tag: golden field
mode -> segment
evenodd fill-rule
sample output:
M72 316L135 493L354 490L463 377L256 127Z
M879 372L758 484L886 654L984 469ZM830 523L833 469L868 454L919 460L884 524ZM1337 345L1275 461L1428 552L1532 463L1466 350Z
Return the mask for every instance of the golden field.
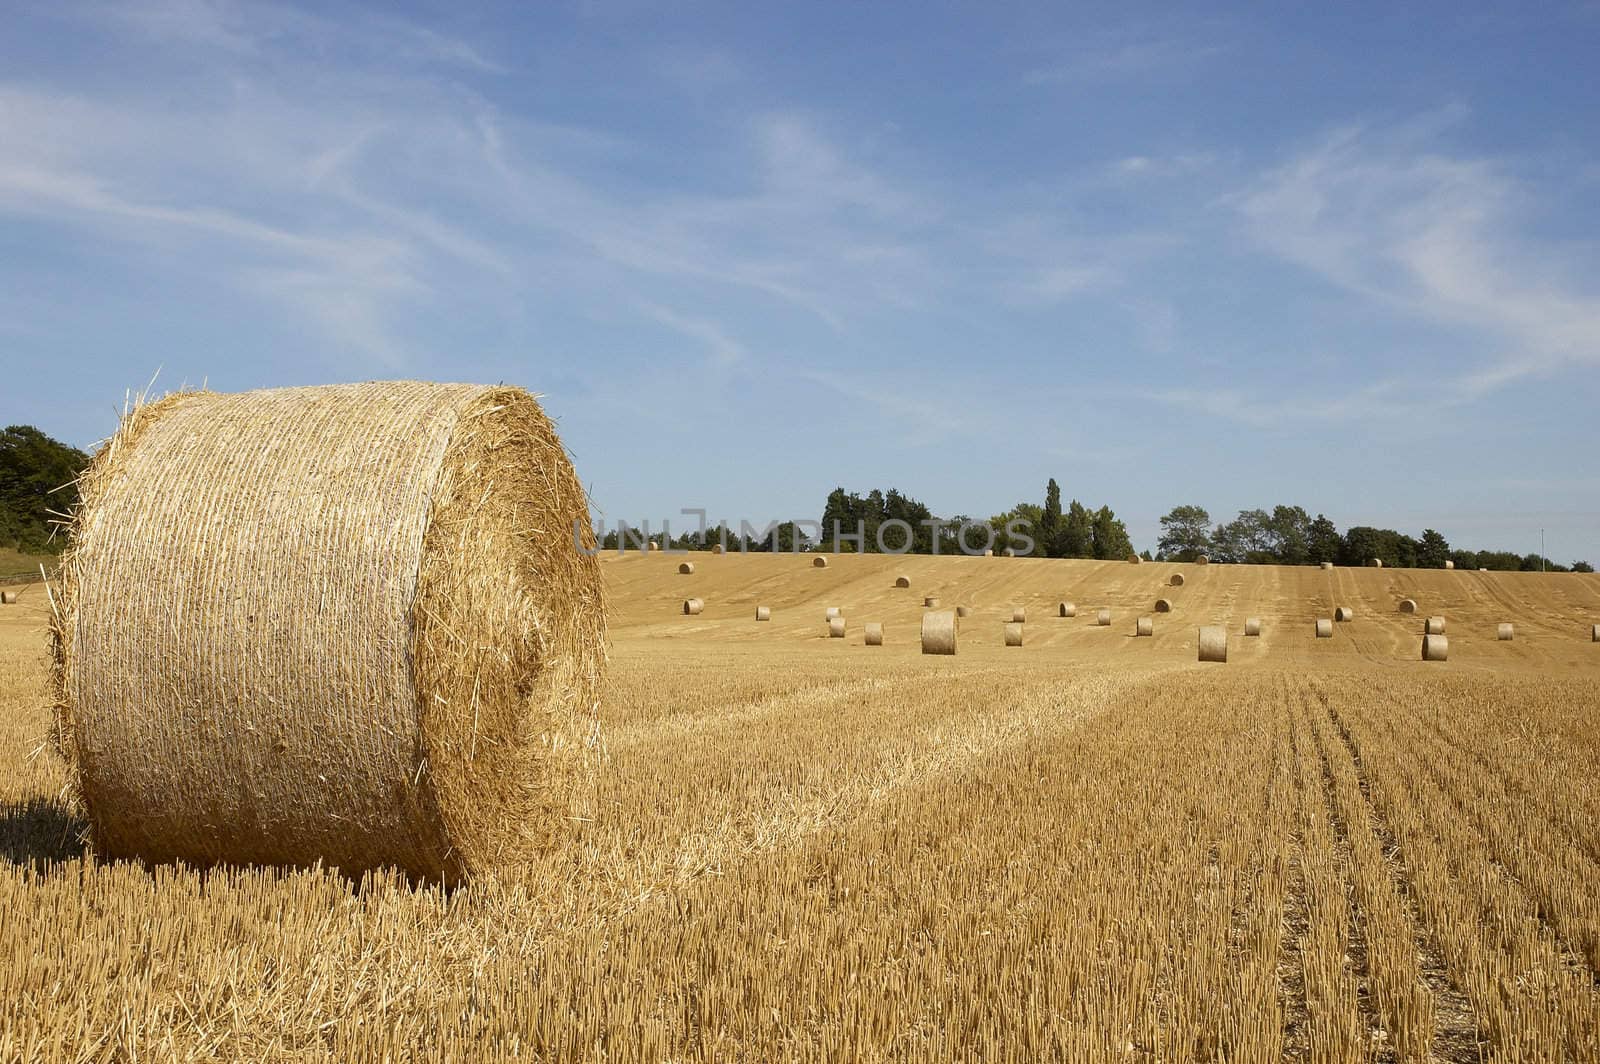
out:
M62 796L64 771L50 750L42 588L0 611L0 1060L1029 1060L1142 1061L1589 1060L1600 1045L1600 661L1597 576L1073 562L1026 559L838 557L824 570L797 556L693 556L698 572L679 576L676 555L606 559L612 642L603 770L594 806L566 846L516 878L445 892L379 876L354 884L326 870L147 868L94 861ZM921 656L916 632L924 594L971 607L955 658ZM1196 664L1196 626L1227 625L1229 664ZM1449 662L1419 661L1423 619L1448 617ZM1328 640L1313 639L1312 624L1342 605L1355 612ZM1023 647L1002 646L1013 605L1028 609ZM1149 639L1132 634L1158 596L1172 600ZM824 607L842 607L847 638L825 639ZM885 624L884 647L862 645L866 621ZM687 595L705 598L702 615L680 614ZM1241 636L1247 615L1263 619L1260 638Z

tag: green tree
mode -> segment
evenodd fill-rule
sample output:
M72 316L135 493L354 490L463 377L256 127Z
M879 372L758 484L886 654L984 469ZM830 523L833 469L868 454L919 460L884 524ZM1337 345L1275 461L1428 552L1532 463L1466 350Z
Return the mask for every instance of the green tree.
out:
M1040 542L1038 553L1044 556L1059 557L1059 541L1061 537L1063 518L1060 489L1054 478L1049 478L1047 486L1045 503L1041 516L1038 537Z
M1062 525L1057 556L1068 558L1087 558L1094 556L1093 519L1091 513L1075 498L1070 503Z
M1094 513L1092 522L1093 556L1098 559L1126 559L1132 552L1132 545L1123 522L1117 518L1109 506L1103 506Z
M1308 562L1316 564L1336 561L1340 554L1342 539L1335 524L1321 513L1308 525Z
M1182 505L1175 508L1160 519L1162 532L1157 549L1167 560L1192 562L1199 554L1207 554L1212 551L1211 521L1208 511L1199 505Z
M31 553L59 551L64 545L63 539L50 537L54 522L74 508L78 501L77 479L90 460L85 453L53 439L34 426L8 426L0 435L0 544Z
M1451 553L1449 544L1445 537L1434 529L1428 528L1423 533L1418 543L1416 554L1417 565L1422 568L1443 569L1446 561L1450 559Z

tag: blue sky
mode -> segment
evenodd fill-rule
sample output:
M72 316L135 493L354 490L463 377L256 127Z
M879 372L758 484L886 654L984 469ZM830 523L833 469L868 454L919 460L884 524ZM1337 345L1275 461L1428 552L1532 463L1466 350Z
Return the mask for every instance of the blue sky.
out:
M1196 501L1222 520L1242 508L1296 502L1339 523L1439 529L1456 545L1537 551L1542 526L1553 558L1600 560L1600 473L1593 424L1600 390L1600 5L1240 7L1228 13L1134 5L760 5L599 0L572 4L305 6L161 0L150 3L11 5L0 44L0 423L30 422L81 446L107 435L127 389L206 383L221 390L395 377L514 382L543 394L601 514L637 522L698 505L734 520L816 516L829 489L899 486L941 513L987 514L1041 496L1052 475L1068 497L1113 505L1145 548L1167 508Z

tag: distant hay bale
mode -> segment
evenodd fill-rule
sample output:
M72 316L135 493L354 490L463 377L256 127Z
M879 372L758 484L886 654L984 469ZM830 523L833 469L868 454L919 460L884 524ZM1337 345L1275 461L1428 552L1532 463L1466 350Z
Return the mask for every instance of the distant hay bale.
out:
M894 586L897 588L909 588L911 584L909 577L905 575L901 575L896 578Z
M1371 558L1368 563L1369 567L1382 568L1384 564L1380 558Z
M983 553L983 557L992 557L994 553L992 549L986 549Z
M940 599L936 596L925 596L924 601L924 608L933 609L940 607Z
M1204 565L1209 564L1209 560L1208 556L1204 554L1199 554L1195 560L1195 564L1200 565Z
M1198 640L1198 661L1203 662L1225 663L1227 659L1227 633L1225 627L1218 625L1209 625L1199 627Z
M1425 623L1425 634L1442 635L1446 633L1446 619L1442 616L1430 616Z
M957 651L957 628L955 612L950 610L928 611L922 617L920 633L921 650L923 654L954 655Z
M14 591L5 591L0 593L0 604L15 604L18 600L18 593Z
M826 568L829 564L826 556L820 555L813 558L813 567L818 568Z
M1007 557L1017 557L1018 553L1015 548L1005 548L1004 555Z
M1019 647L1023 645L1024 623L1012 622L1004 625L1004 646L1009 647Z
M755 620L759 622L770 621L771 617L771 607L762 605L756 607L755 616Z
M1096 626L1110 626L1112 618L1112 611L1108 608L1102 608L1097 611L1096 622Z
M1417 607L1417 603L1413 600L1408 598L1400 600L1398 607L1399 612L1406 614L1415 614Z
M1448 657L1448 637L1442 634L1426 634L1422 642L1422 661L1446 661Z
M1130 553L1128 560L1130 564L1139 564L1143 561L1139 554L1135 553Z
M1322 561L1320 564L1320 568L1324 570L1332 570L1334 567L1334 563L1330 561Z
M1600 624L1592 625L1591 636L1591 642L1600 643Z
M1180 573L1173 573L1169 578L1168 582L1169 586L1176 587L1184 586L1185 580L1184 576Z
M689 575L695 573L695 566L693 562L686 561L679 564L678 569L679 574Z
M661 545L657 542L653 540L647 542L647 552L658 552L662 550Z
M516 863L560 839L583 780L588 737L595 733L604 657L604 588L593 546L587 500L554 428L531 394L516 388L403 381L230 393L186 392L134 408L86 471L63 570L53 636L57 746L68 762L101 859L338 867L346 875L392 866L418 879L453 884Z
M1155 612L1162 613L1170 613L1172 606L1170 601L1164 598L1156 599L1154 606Z
M711 553L715 555L721 555L725 553L725 547L719 543L712 547Z
M701 613L704 607L703 599L697 598L690 598L685 600L682 605L682 613L685 615L697 615Z
M1144 637L1153 636L1153 618L1150 616L1140 616L1136 622L1136 637Z
M957 618L969 616L972 607L961 605L956 608Z
M1481 567L1477 570L1480 572L1489 572L1489 569L1486 567Z
M864 627L864 641L866 646L883 646L883 626L881 622L868 622Z
M1316 638L1331 638L1333 634L1333 620L1326 618L1318 618L1315 623L1315 630Z
M843 638L846 633L846 624L845 619L841 616L836 616L828 619L828 634L829 638Z
M1076 616L1076 607L1074 603L1063 601L1058 604L1058 616L1062 618L1071 618Z
M835 606L831 606L825 608L825 618L830 620L842 616L842 611L840 607Z
M1257 617L1250 617L1245 620L1244 627L1244 635L1247 637L1259 637L1261 633L1261 620Z
M1354 615L1353 609L1349 607L1337 607L1335 613L1335 621L1342 623L1353 621Z
M1452 560L1446 560L1444 563L1444 569L1449 570L1455 570L1455 562Z
M1497 641L1512 641L1514 637L1514 625L1511 623L1499 623L1497 626Z
M1017 606L1012 609L1012 622L1017 623L1026 623L1026 611L1025 607Z

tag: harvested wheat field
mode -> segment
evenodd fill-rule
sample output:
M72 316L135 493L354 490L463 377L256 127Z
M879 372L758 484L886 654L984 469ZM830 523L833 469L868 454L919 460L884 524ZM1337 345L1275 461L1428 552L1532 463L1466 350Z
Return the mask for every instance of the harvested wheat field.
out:
M1589 575L1216 566L1193 569L1152 637L1094 622L1099 608L1134 617L1169 585L1159 566L1029 559L838 557L822 572L794 555L696 557L700 613L685 615L678 555L603 556L612 655L602 710L605 761L595 796L564 847L451 890L380 872L353 882L327 869L149 867L94 858L63 795L68 776L45 739L50 719L45 596L29 593L0 617L0 1060L616 1060L1547 1061L1593 1059L1600 1037L1600 652L1600 579ZM829 604L903 634L918 632L923 608L893 587L897 576L970 609L956 656L923 655L914 635L867 650L861 624L832 640L817 622ZM1450 621L1449 661L1420 661L1421 622L1394 609L1400 597ZM1227 664L1197 664L1197 631L1213 624L1230 635ZM1034 610L1024 647L1006 648L1000 635L1014 608ZM1318 641L1313 621L1348 606L1356 618ZM316 608L287 595L282 610Z

